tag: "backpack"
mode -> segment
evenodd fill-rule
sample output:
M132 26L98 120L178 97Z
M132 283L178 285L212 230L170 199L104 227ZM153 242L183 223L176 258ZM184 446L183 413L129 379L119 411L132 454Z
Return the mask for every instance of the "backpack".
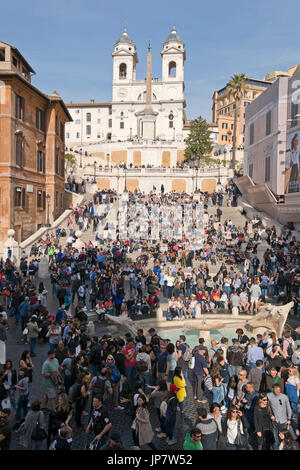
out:
M212 378L210 374L209 374L205 376L204 381L204 386L210 391L212 391L213 387L213 385Z
M92 386L92 395L94 396L98 395L102 397L103 398L105 390L105 379L103 379L98 376L97 377L95 382Z
M31 439L34 441L40 441L44 440L47 436L46 432L45 431L40 425L40 412L38 418L38 419L34 428L33 429L31 436Z
M148 369L148 365L146 361L147 360L143 360L141 359L137 361L136 362L136 371L139 372L146 372Z
M77 399L81 396L81 385L76 383L70 387L70 388L68 392L68 397L70 402L72 403L76 403Z
M295 351L292 355L292 358L291 359L293 364L297 366L300 364L300 350L297 350L299 351Z
M287 340L289 344L288 343L287 354L289 357L293 357L292 356L294 352L294 343L293 339L292 341L289 341Z
M166 417L167 409L168 406L166 401L164 400L163 400L160 405L160 416L162 417Z
M187 362L191 361L192 357L193 357L192 350L189 346L190 345L186 345L186 348L184 353L182 357L185 362Z
M112 370L111 381L112 383L116 383L120 381L121 377L121 375L117 368L115 367L114 366Z

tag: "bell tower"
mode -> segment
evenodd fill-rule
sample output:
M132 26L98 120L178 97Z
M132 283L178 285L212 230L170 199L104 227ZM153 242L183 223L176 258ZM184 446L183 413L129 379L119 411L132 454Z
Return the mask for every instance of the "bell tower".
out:
M135 44L129 36L125 27L122 34L119 38L114 45L114 52L112 53L113 61L113 90L115 85L120 86L125 86L130 84L136 80L136 65L138 61L138 58ZM113 99L114 101L117 97L114 96L114 90L113 92Z
M174 27L163 44L163 50L161 51L162 61L162 78L163 82L171 83L174 82L184 82L184 62L186 58L184 44L181 38Z

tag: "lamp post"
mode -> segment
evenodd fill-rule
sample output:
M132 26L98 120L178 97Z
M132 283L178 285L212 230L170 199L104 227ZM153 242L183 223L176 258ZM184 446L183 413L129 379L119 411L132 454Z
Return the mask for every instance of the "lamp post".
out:
M176 130L174 126L173 131L173 141L175 141L175 130Z
M124 164L125 179L125 183L124 192L126 193L128 192L127 187L126 173L127 169L125 162Z
M130 128L130 142L132 139L132 128Z
M46 226L48 227L52 226L50 224L50 200L51 196L48 194L46 195L47 203L47 221Z
M96 169L97 161L94 161L94 183L96 183Z
M221 161L222 160L218 159L218 179L217 184L220 185L221 185L220 174Z
M80 168L82 168L82 147L80 150Z
M195 192L199 191L198 190L198 183L197 185L198 181L198 173L199 167L197 166L195 167L196 173L196 183Z

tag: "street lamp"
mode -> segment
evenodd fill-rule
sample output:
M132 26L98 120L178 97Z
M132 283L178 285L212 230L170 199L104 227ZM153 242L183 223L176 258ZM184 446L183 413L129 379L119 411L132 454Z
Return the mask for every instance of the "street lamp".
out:
M124 192L126 193L128 192L127 187L126 172L127 168L125 162L124 164L125 179L125 183Z
M97 161L94 161L94 183L96 183L96 169Z
M220 174L221 161L222 160L218 159L218 179L217 184L220 185L221 185Z
M130 128L130 142L132 139L132 128Z
M198 184L197 186L198 180L198 173L199 167L197 166L195 167L196 173L196 183L195 192L199 191L198 190Z
M80 168L82 168L82 147L80 150Z
M47 203L47 221L46 226L48 227L52 226L50 224L50 200L51 196L48 194L46 195Z
M173 141L175 141L175 126L173 129Z

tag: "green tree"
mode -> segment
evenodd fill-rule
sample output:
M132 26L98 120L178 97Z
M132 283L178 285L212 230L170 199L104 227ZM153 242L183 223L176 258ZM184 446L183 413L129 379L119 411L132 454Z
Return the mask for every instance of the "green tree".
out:
M206 120L200 116L191 122L191 130L189 135L186 141L186 147L184 156L186 162L193 161L196 159L198 160L198 167L201 159L205 162L204 157L209 155L212 151L213 147L213 143L211 137L211 130Z
M67 166L74 167L76 164L76 158L73 154L69 153L66 153L65 156L65 161L67 162Z
M235 169L236 161L237 135L237 130L238 110L238 106L244 94L248 89L246 82L247 78L246 78L245 74L241 73L242 74L234 74L231 79L227 85L227 87L229 94L234 100L235 105L234 112L234 124L233 135L232 156L232 160L231 165L233 169Z

